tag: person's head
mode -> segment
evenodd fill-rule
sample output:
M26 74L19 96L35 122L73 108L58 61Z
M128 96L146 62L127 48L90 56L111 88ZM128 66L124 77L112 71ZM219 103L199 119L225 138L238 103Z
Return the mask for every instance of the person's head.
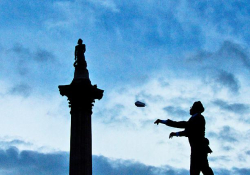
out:
M205 109L204 108L201 102L199 101L198 101L194 102L194 103L190 110L190 115L193 115L197 113L201 113L204 112Z
M82 44L83 43L82 39L79 39L78 42L78 44Z

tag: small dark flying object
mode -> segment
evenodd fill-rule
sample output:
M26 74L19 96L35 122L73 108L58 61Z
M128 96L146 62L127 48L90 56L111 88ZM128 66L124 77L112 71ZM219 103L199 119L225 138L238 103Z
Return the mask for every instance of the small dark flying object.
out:
M136 101L135 104L137 107L145 107L146 106L145 103L138 101Z

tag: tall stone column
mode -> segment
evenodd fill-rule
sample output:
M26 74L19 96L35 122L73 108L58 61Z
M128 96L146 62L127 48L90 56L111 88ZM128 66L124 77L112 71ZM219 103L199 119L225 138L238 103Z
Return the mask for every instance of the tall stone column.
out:
M88 70L83 66L79 65L75 65L75 71L74 78L71 84L67 85L60 85L59 87L60 95L68 97L69 105L71 109L70 113L71 115L71 123L70 146L70 166L69 175L92 175L92 144L91 123L92 107L95 100L96 99L100 100L102 98L104 90L98 89L96 85L92 85L88 75Z

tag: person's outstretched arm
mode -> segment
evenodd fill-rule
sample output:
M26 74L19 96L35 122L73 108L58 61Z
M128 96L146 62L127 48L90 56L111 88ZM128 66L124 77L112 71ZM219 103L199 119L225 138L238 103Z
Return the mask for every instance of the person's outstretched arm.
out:
M169 119L167 120L162 120L158 119L153 123L158 125L159 123L164 124L171 127L180 128L185 128L187 124L187 122L185 121L178 121L180 122L173 121Z

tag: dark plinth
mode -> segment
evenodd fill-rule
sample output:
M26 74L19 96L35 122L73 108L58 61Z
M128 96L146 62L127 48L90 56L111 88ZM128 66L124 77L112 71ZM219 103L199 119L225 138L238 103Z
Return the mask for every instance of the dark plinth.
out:
M74 79L70 85L59 85L60 95L68 97L69 105L71 109L71 128L70 151L70 170L69 175L92 175L92 142L91 127L91 123L92 107L95 99L101 99L104 91L100 89L98 89L96 85L92 85L88 77L88 72L86 68L82 68L76 67L75 72Z

